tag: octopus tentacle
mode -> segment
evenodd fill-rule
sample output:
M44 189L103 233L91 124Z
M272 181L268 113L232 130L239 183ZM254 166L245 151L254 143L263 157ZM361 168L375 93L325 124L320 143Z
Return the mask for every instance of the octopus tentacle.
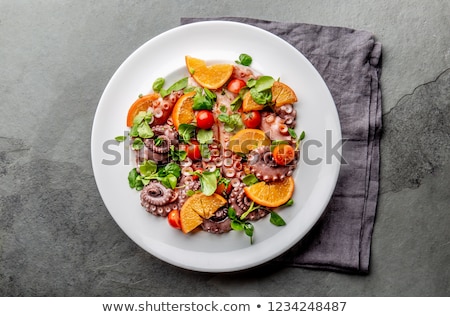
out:
M178 193L171 189L164 186L160 183L156 181L152 181L142 189L140 196L141 200L141 204L148 212L158 216L166 217L172 209L178 205L173 203L178 197Z
M285 166L279 165L273 162L273 158L269 146L263 146L255 149L250 152L248 156L249 168L250 172L254 174L259 179L268 182L282 180L287 177L292 175L293 171L297 165L298 159L298 152L296 152L296 157L290 164Z
M239 217L249 209L251 205L251 201L246 195L244 190L245 184L241 182L239 186L233 188L230 194L228 202L232 208L236 211L236 215ZM257 209L247 214L246 220L255 221L266 216L270 212L265 209Z

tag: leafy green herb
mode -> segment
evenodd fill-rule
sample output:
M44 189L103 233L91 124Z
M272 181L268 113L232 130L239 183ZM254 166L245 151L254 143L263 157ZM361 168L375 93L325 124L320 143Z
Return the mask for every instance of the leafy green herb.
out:
M288 128L288 131L290 135L293 139L296 139L297 137L297 135L294 129L290 128Z
M232 132L236 130L240 130L245 127L244 126L241 116L239 113L234 113L230 115L228 115L221 113L218 117L219 121L220 121L224 123L224 128L226 132Z
M249 66L252 62L252 57L247 54L243 53L239 55L239 60L234 61L238 64L244 65L245 66Z
M152 88L155 92L159 92L163 87L165 82L165 79L160 77L158 78L157 78L154 82L152 86Z
M242 104L242 102L243 102L241 97L239 96L237 97L232 101L230 105L232 110L234 111L238 111Z
M115 139L117 142L122 142L126 140L126 136L122 136L124 135L120 136L116 136Z
M197 171L192 173L192 175L197 175L199 178L201 187L201 191L206 195L209 196L213 194L216 191L217 187L217 175L216 171L212 172L208 171L198 172Z
M216 95L208 89L204 88L203 90L197 91L197 92L193 98L193 107L192 105L193 110L212 110L213 107L216 100Z
M250 92L253 99L256 103L264 105L272 100L272 95L271 88L275 80L270 76L262 76L255 80L249 80L246 86L251 87Z
M197 133L197 141L201 144L208 144L212 143L213 139L213 131L211 130L199 129Z
M272 140L270 149L271 153L277 145L284 144L289 144L289 141L285 140Z
M195 125L189 124L180 124L178 130L180 136L185 143L190 143L191 138L193 138L195 133L196 127Z
M253 174L247 174L242 180L245 185L250 186L259 182L258 178Z
M130 188L135 188L136 186L136 179L139 175L136 168L134 168L129 172L128 176L128 180Z
M158 137L154 139L154 145L158 147L158 146L162 146L160 145L165 141L161 138Z
M169 149L169 156L173 159L171 160L178 161L182 161L186 158L187 154L187 152L183 150L177 150L174 145L171 145Z
M148 184L152 180L157 180L161 182L165 187L173 189L177 186L178 179L181 175L181 169L179 165L173 162L166 165L158 168L157 164L154 161L148 160L139 165L139 169L140 173L138 173L136 168L132 169L129 173L128 178L129 184L131 188L135 188L137 190L142 190L144 186Z
M300 143L305 137L305 131L302 131L302 132L298 138L297 139L297 135L294 129L288 128L289 133L292 138L296 141L296 151L299 147Z
M141 138L137 137L133 142L132 145L132 149L135 150L140 150L142 147L143 149L144 143Z
M226 113L227 109L225 105L220 105L219 110L221 111L219 112Z
M300 141L304 139L306 134L305 135L305 131L302 131L302 132L299 138Z
M162 88L160 90L160 94L163 98L167 96L174 91L177 91L186 88L188 83L188 77L186 77L179 80L170 86L167 90Z
M150 177L154 175L157 171L157 165L154 161L148 160L144 162L139 166L139 167L141 175L145 177Z
M202 158L210 158L210 152L209 148L207 144L201 144L199 145L200 153Z
M294 203L293 199L289 199L284 205L281 206L284 207L288 207L293 205Z
M232 207L228 207L228 217L230 218L231 222L231 227L233 230L240 231L244 231L245 234L250 237L250 242L252 245L253 241L254 228L253 226L250 222L246 221L244 221L241 216L241 218L237 216L236 212Z
M276 226L282 226L286 225L286 223L282 217L277 213L273 211L271 211L270 214L270 223L274 224Z
M144 138L150 138L154 136L154 133L147 122L144 120L137 126L137 130L139 137Z

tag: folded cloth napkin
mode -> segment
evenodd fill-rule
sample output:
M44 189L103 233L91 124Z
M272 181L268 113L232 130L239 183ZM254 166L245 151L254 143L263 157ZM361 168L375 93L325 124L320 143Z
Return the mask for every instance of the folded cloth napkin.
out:
M341 168L335 191L322 217L309 233L299 243L286 253L272 262L297 267L305 267L366 274L369 272L370 249L377 205L379 184L379 146L382 122L381 103L381 93L379 83L381 68L381 44L374 39L374 35L369 32L347 28L297 23L276 22L249 18L181 18L181 24L207 20L226 20L245 23L267 30L284 39L296 48L314 65L325 81L332 95L337 108L340 120L343 140Z

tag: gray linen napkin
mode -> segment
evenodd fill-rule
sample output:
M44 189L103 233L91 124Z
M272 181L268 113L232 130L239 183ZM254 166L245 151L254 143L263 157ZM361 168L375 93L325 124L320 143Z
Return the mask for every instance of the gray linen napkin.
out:
M379 184L379 145L381 134L382 117L381 108L381 93L379 83L381 68L381 44L375 41L373 34L363 31L346 28L298 23L286 23L247 18L226 17L222 18L181 18L181 24L207 20L226 20L250 24L269 31L282 38L298 49L315 67L324 79L334 99L341 122L342 136L345 141L342 150L342 165L335 191L322 217L309 233L293 249L271 262L296 267L305 267L366 274L369 272L370 249L377 205Z

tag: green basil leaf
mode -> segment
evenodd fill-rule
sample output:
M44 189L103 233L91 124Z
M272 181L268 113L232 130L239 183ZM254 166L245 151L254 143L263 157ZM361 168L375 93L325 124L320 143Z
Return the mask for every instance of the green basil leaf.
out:
M241 97L239 96L237 97L232 101L230 106L231 106L232 111L238 111L242 104L242 102L243 102Z
M270 76L262 76L257 79L254 88L257 90L255 91L262 92L271 89L273 84L276 81Z
M252 62L252 57L250 55L243 53L239 55L239 60L235 61L238 65L239 64L246 66L249 66Z
M185 143L189 143L191 138L193 138L195 133L196 127L195 125L187 124L180 124L178 130L180 136L183 140Z
M215 172L203 171L202 173L198 173L199 179L200 179L201 189L203 193L204 194L208 196L212 195L216 190L217 188L217 179L216 174Z
M212 143L213 139L213 131L211 130L199 129L197 133L197 141L201 144L208 144Z
M229 218L232 219L237 219L237 217L235 209L231 207L228 208L228 213L227 213Z
M136 168L134 168L129 172L128 176L128 180L130 188L135 188L136 186L136 179L139 175Z
M289 199L289 201L284 204L283 207L288 207L293 205L294 204L294 200L293 199Z
M176 176L172 174L168 174L168 175L161 179L161 182L165 187L173 189L176 187L177 183L177 178Z
M303 140L305 137L305 131L302 131L301 136L300 134L299 140Z
M272 95L271 90L259 91L254 87L255 88L251 88L250 91L252 98L256 103L263 105L271 101L272 99Z
M152 88L155 92L159 92L163 87L165 82L165 79L160 77L158 78L157 78L154 82L152 86Z
M291 137L295 139L297 138L297 135L294 129L290 128L288 128L288 131Z
M143 149L144 143L141 138L136 138L133 142L131 147L132 147L133 150L140 150L142 147Z
M270 223L274 224L276 226L282 226L286 225L286 223L283 218L276 213L277 212L272 211L270 214Z
M181 167L177 164L173 162L169 162L164 168L166 174L171 174L178 178L179 177L181 176Z
M137 129L138 133L141 138L150 138L154 136L154 132L151 129L149 125L146 121L142 121L138 126Z
M247 236L252 237L254 232L254 228L253 224L249 223L250 222L245 222L244 227L244 231Z
M188 81L188 77L186 77L179 80L170 86L167 90L163 89L160 90L160 93L163 98L165 97L174 91L182 90L183 89L187 87Z
M147 112L145 111L141 111L134 117L133 121L133 125L137 125L141 123L144 119L147 114Z
M247 82L247 87L251 88L255 86L256 84L256 79L252 78L250 78Z
M157 166L156 162L149 160L148 160L144 162L139 166L140 173L145 177L149 177L155 174L157 170Z
M259 182L258 178L253 174L247 174L242 180L245 185L250 186Z
M244 230L244 224L236 220L232 220L231 223L231 227L233 230L240 231Z

